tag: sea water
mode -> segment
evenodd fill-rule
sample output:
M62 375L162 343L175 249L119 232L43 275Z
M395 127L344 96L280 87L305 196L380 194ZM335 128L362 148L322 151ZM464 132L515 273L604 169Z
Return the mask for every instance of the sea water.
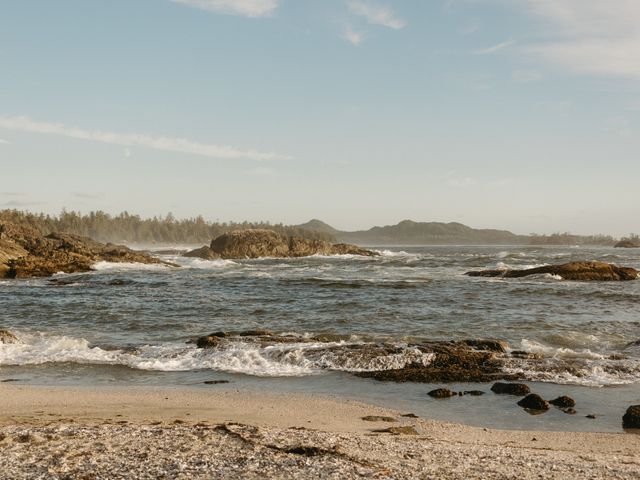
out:
M164 254L159 257L183 266L179 268L154 265L97 263L89 274L59 274L50 279L0 280L0 326L18 335L19 344L0 344L0 380L16 379L22 384L73 385L159 385L319 393L380 404L427 417L492 427L569 430L621 431L621 417L628 405L640 403L640 344L632 344L640 339L640 282L570 282L548 275L512 279L467 277L463 274L472 269L523 268L574 261L599 260L640 269L640 249L618 249L602 247L431 246L427 247L377 247L380 257L320 256L292 259L219 260L208 261ZM504 363L504 372L522 374L533 390L548 399L567 393L577 400L575 416L556 409L533 417L516 405L517 398L491 394L488 384L448 385L453 389L479 389L488 392L483 396L433 400L425 393L444 384L386 383L354 376L354 372L399 368L410 363L428 364L434 357L415 348L411 344L434 340L461 340L474 338L495 338L507 341L511 349L536 353L536 360L512 359ZM293 338L278 344L239 342L222 349L198 349L190 340L215 331L240 331L264 328ZM357 353L382 342L398 347L395 353L373 358ZM230 380L229 386L208 386L202 382L214 379ZM309 340L321 333L325 337L322 343Z

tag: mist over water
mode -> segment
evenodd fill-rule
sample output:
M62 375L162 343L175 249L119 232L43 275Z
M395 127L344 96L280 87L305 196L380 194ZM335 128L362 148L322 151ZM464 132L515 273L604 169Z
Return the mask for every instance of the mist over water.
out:
M640 282L567 282L548 275L518 279L472 278L464 276L465 271L488 268L522 268L581 260L599 260L640 269L640 251L608 248L435 246L429 247L379 248L380 258L349 256L246 260L198 260L163 254L164 259L184 265L179 269L150 265L99 263L92 273L0 282L0 326L17 334L20 344L0 344L0 374L38 383L98 383L193 384L216 375L242 382L286 388L319 390L339 394L349 383L351 395L374 400L381 395L386 403L404 402L418 391L429 391L426 385L390 385L353 377L347 372L399 368L411 362L428 363L432 359L409 344L429 340L457 340L488 337L506 340L512 349L538 354L537 360L510 359L503 370L519 374L549 390L554 385L584 393L597 404L600 392L620 391L620 403L640 394L640 346L628 345L640 338L640 319L636 310L640 300ZM259 328L290 335L293 339L277 345L237 343L221 349L201 350L188 340L216 331L239 331ZM361 353L383 341L397 349L374 357ZM325 334L326 342L309 342L311 335Z

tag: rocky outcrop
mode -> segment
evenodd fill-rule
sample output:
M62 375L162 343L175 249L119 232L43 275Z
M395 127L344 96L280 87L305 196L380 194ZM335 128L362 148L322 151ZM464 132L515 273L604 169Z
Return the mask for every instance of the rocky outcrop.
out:
M212 259L218 258L231 259L274 257L280 258L301 257L315 255L340 255L345 254L369 256L377 256L379 253L348 244L333 244L320 240L316 240L299 237L288 237L281 235L274 231L263 229L236 230L225 234L214 239L209 247L204 247L189 252L184 256Z
M549 401L550 404L560 408L564 408L566 409L570 408L575 407L576 403L574 399L568 396L561 396Z
M505 394L518 396L522 396L526 395L530 393L530 389L528 385L520 383L507 383L497 382L491 387L491 391L492 391L496 394Z
M183 253L182 256L187 257L204 259L205 260L212 260L219 259L220 255L212 250L209 246L203 246L203 247Z
M613 246L616 248L640 248L640 242L626 239L620 241Z
M572 262L559 265L553 265L521 270L487 270L466 272L466 275L474 277L488 277L519 278L531 275L547 274L559 276L564 280L583 281L625 281L639 279L639 272L633 268L627 267L620 267L615 265L602 262Z
M530 410L543 411L549 410L550 407L548 402L543 399L539 394L531 393L516 403L523 408Z
M0 329L0 343L7 344L18 343L19 341L17 337L12 333L8 330Z
M438 399L449 398L457 395L457 393L445 388L437 388L439 389L431 390L428 394L430 397Z
M171 265L142 252L137 252L126 247L110 244L101 244L87 237L62 233L52 233L46 236L31 227L4 222L0 222L0 277L17 278L50 276L58 272L72 273L89 271L94 263L104 261L120 263L125 262L131 262L149 264L164 264Z
M633 405L628 408L626 412L623 416L623 428L627 428L640 429L640 405Z

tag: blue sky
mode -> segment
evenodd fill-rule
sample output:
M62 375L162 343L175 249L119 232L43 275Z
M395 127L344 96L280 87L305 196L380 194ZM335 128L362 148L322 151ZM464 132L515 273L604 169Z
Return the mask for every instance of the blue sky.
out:
M61 209L127 211L148 215L172 213L180 218L200 214L211 220L265 220L297 224L316 217L342 229L366 228L409 218L420 221L459 221L475 227L507 228L518 233L566 231L620 235L639 230L638 213L640 75L640 2L634 0L269 0L19 0L0 6L0 166L1 170L0 207L56 213Z

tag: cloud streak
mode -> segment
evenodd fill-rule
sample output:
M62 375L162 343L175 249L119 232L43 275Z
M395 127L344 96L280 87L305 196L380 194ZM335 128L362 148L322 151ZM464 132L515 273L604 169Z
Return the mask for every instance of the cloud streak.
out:
M54 135L83 140L129 147L144 147L162 151L182 153L220 159L251 160L263 161L292 159L290 156L250 149L241 149L236 147L201 143L183 138L156 136L132 133L118 133L95 130L87 130L62 124L36 121L24 116L18 117L0 116L0 128L30 133Z
M278 7L278 0L169 0L175 3L208 11L230 15L243 16L253 18L268 16L272 14Z
M483 49L475 50L473 54L480 55L487 55L495 53L505 49L513 45L514 43L512 39L508 40L500 43Z
M381 6L371 2L366 2L362 0L349 0L348 5L351 12L366 19L368 23L398 30L403 28L406 26L406 22L397 18L392 10L386 7Z
M613 3L600 0L521 0L530 14L543 20L550 39L527 46L523 49L525 53L577 73L604 76L635 78L640 77L640 12L640 2L636 0L617 0Z
M6 140L0 138L0 144L2 144L6 145L10 144L10 142Z
M346 40L352 44L356 46L360 45L364 39L364 35L361 33L354 30L352 26L348 25L344 27L344 28L342 37Z

